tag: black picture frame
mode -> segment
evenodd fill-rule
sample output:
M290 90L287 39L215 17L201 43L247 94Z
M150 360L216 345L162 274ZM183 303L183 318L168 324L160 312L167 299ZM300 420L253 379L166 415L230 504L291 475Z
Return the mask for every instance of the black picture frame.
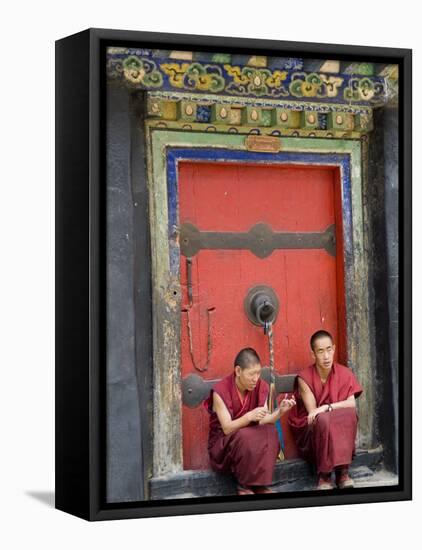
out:
M412 294L411 263L412 50L405 49L208 36L102 29L89 29L56 41L56 508L90 521L101 520L209 513L408 500L412 498L412 449L411 298ZM325 494L309 491L285 494L260 495L249 499L233 496L130 502L106 503L105 461L106 419L105 396L106 323L105 312L105 168L106 128L105 87L105 47L119 45L184 50L230 51L235 52L255 51L265 55L289 55L340 60L345 59L397 64L399 68L399 317L399 485L392 487L377 487ZM150 330L146 320L145 331Z

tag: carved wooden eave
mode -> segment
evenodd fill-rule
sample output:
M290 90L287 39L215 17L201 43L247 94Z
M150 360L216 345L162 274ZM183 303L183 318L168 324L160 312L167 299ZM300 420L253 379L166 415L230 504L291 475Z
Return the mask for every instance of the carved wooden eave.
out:
M288 136L329 137L358 137L372 130L372 109L362 107L351 110L342 105L329 105L310 103L304 105L299 102L276 102L269 100L256 100L249 98L238 98L208 95L159 92L148 92L147 115L150 124L164 128L179 128L195 131L221 132Z
M194 131L211 131L291 136L358 138L372 131L372 109L396 102L398 93L398 69L396 65L381 66L368 63L341 63L337 61L220 54L125 48L109 48L107 54L107 76L109 81L133 90L148 91L147 116L151 123L167 128L181 128Z
M159 52L152 50L128 48L109 48L107 55L107 73L110 80L119 81L128 86L136 89L218 94L227 96L308 102L322 101L326 104L341 104L347 106L359 106L374 107L383 105L391 99L389 93L392 87L388 80L397 80L397 75L393 74L397 66L391 66L376 76L376 66L372 64L341 64L336 61L301 60L290 58L268 58L261 56L232 56L224 54L213 54L210 62L204 59L205 54L195 60L192 52ZM235 63L236 58L247 64Z

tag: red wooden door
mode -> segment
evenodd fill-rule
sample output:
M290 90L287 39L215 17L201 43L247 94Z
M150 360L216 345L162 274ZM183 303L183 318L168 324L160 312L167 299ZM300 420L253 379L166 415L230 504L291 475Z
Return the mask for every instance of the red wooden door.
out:
M345 361L344 322L344 302L341 231L341 203L339 199L339 174L334 167L311 166L181 162L179 166L179 212L181 224L189 222L202 231L246 232L257 223L264 222L277 232L324 232L331 224L336 224L337 254L333 256L323 249L276 249L267 258L259 258L249 250L201 250L191 258L192 306L190 310L191 337L189 337L186 312L181 312L182 336L182 379L193 372L207 379L218 379L232 372L234 357L241 348L249 346L257 350L263 365L269 365L268 341L262 329L252 324L244 312L244 301L249 289L257 285L267 285L275 291L280 303L280 309L274 329L275 370L280 374L296 373L311 363L309 339L313 332L322 328L331 332L337 340L339 360ZM183 405L182 417L184 469L208 469L207 442L209 419L203 406L191 409ZM186 258L181 254L182 310L189 306ZM285 417L281 421L286 445L286 459L298 456ZM201 373L207 362L209 337L211 345L210 361L206 371ZM196 369L191 358L190 345L192 345Z

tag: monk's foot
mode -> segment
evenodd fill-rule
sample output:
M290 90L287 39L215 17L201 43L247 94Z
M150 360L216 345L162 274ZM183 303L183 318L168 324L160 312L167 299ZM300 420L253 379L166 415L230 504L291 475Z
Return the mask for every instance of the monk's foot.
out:
M349 475L347 466L343 466L343 467L336 468L336 482L338 489L352 488L354 487L354 483L352 479Z
M254 492L249 486L245 486L238 483L236 487L237 494L244 496L242 495L254 494Z
M318 477L317 490L330 490L334 488L331 479L331 472L325 473L321 472Z
M266 486L252 486L252 488L255 494L264 494L273 493L276 491L273 491L270 487Z

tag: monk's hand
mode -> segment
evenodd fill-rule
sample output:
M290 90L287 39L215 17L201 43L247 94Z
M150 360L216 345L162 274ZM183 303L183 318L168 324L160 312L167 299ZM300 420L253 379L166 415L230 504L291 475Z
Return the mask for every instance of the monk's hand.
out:
M280 402L279 407L280 411L280 415L282 415L289 411L296 403L294 396L290 397L292 398L286 398L286 397Z
M307 418L308 420L308 425L312 424L316 419L316 418L318 415L319 414L326 411L326 407L324 406L322 406L315 409L309 413Z
M264 418L269 412L267 407L258 407L247 413L248 415L249 421L258 421Z

